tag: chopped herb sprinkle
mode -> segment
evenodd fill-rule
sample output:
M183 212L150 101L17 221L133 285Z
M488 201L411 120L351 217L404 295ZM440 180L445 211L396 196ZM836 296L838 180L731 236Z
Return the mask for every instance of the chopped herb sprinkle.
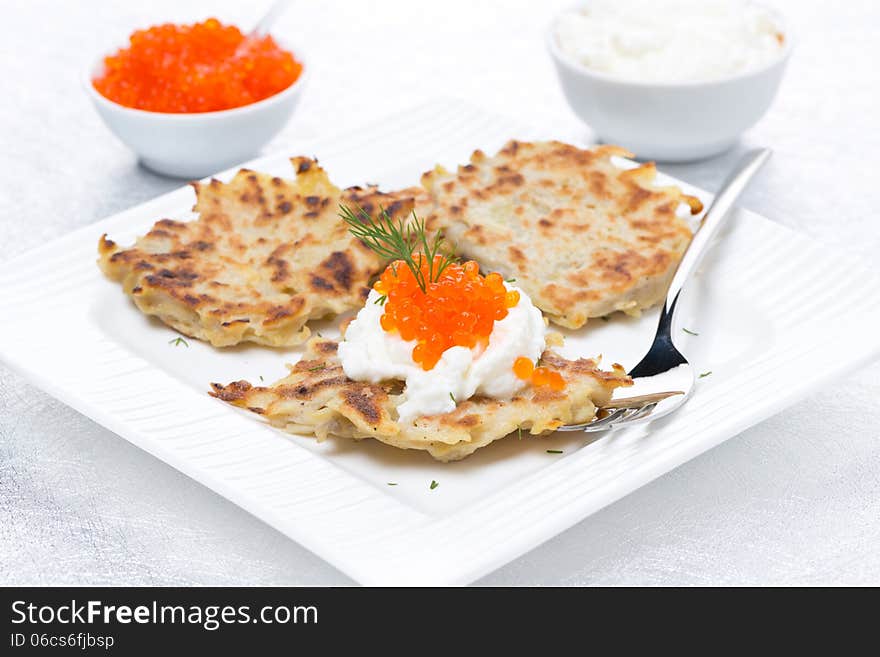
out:
M168 344L172 344L175 346L180 346L181 344L188 348L189 348L189 345L187 341L181 337L176 337L178 338L173 339L168 342Z
M399 485L395 482L387 482L387 485L390 486L396 486Z
M309 372L313 372L325 369L327 365L323 364L316 366L308 369Z
M549 449L545 451L550 454L562 454L563 452L563 450L551 450Z
M430 489L432 490L436 489L439 485L438 481L432 480L430 485Z
M379 296L374 303L376 305L384 305L387 299L387 295L382 294L384 295Z
M686 328L682 328L683 331L688 334L693 336L697 336L700 334L699 333L692 331Z
M454 404L457 404L456 398L452 392L450 392L449 395L450 398Z
M708 376L712 374L712 371L706 371L708 372L704 372L699 375L699 378L703 378Z

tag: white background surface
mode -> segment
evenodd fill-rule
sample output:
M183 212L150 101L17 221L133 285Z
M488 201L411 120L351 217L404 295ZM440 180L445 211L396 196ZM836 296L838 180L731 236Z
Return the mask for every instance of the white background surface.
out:
M880 365L873 365L668 474L478 582L482 584L879 584L880 570ZM0 366L0 584L349 584L350 579L243 511L54 400ZM299 139L352 126L438 95L457 96L496 112L558 128L559 135L588 135L565 106L543 46L543 30L554 12L569 2L455 1L438 2L298 2L276 30L307 50L315 74L292 123L267 150L295 150ZM98 51L136 27L162 21L203 18L211 13L246 26L255 13L239 2L151 2L148 10L121 3L12 0L0 28L0 140L0 259L5 260L56 236L180 186L139 168L131 155L102 126L79 86L81 72ZM736 148L769 144L777 153L741 204L871 263L880 249L877 172L871 162L880 145L875 123L880 107L880 81L870 53L875 52L880 9L872 0L830 4L813 0L775 3L789 19L798 42L781 94L768 116ZM663 168L688 182L714 190L736 157L736 151L713 160Z

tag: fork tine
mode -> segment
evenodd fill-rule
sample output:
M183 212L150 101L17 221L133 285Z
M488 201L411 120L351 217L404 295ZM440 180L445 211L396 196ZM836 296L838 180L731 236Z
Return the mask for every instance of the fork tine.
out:
M628 408L622 408L616 410L604 418L580 426L579 428L586 432L601 431L609 428L619 420L623 420L626 415L633 413L634 409Z
M615 429L638 419L643 418L650 414L658 404L656 403L651 403L647 405L639 408L622 408L617 410L608 416L590 423L582 427L584 432L595 432Z
M610 401L602 405L602 409L625 408L640 408L653 402L655 403L672 396L681 395L685 395L684 391L668 391L656 393L616 399Z
M609 429L630 421L645 417L651 413L660 401L671 396L682 395L684 391L670 391L615 400L604 405L597 411L610 413L608 415L583 424L560 426L557 431L567 432L576 431L594 432Z
M597 429L588 429L588 427L600 425L600 428L621 417L622 417L629 409L619 409L614 411L607 416L603 418L582 424L561 426L556 430L565 432L595 430Z
M634 413L626 417L615 423L615 427L632 422L647 416L653 412L657 405L657 403L652 403L638 410Z
M653 411L658 403L654 402L641 407L620 408L615 410L605 417L582 425L572 425L561 427L556 431L575 431L594 432L612 429L647 416Z

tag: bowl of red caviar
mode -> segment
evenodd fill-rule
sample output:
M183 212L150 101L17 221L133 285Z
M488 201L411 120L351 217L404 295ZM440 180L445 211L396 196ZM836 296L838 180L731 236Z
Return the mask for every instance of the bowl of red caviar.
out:
M144 166L162 174L184 178L201 178L250 159L284 127L298 104L308 71L300 50L289 49L269 35L252 36L243 33L236 27L211 18L194 24L163 24L132 32L125 46L100 57L87 71L83 83L97 110L109 129L138 156Z

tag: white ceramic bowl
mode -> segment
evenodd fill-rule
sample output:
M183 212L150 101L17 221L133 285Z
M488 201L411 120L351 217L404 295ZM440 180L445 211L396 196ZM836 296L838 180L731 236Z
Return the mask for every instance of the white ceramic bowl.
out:
M785 47L776 59L764 68L712 81L663 83L633 81L590 70L572 59L559 48L555 33L558 15L550 25L547 35L547 45L556 67L565 96L573 111L596 132L602 141L623 146L641 158L673 162L701 159L720 153L733 145L742 133L753 125L766 113L776 94L792 49L792 36L785 26Z
M308 63L302 56L302 50L278 43L292 52L304 67L299 77L291 86L268 98L242 107L218 111L186 114L153 112L125 107L103 96L92 86L92 80L102 72L104 56L100 57L84 74L83 83L99 114L111 131L138 156L144 166L164 175L192 179L202 178L250 159L273 137L284 127L298 103L309 72Z

